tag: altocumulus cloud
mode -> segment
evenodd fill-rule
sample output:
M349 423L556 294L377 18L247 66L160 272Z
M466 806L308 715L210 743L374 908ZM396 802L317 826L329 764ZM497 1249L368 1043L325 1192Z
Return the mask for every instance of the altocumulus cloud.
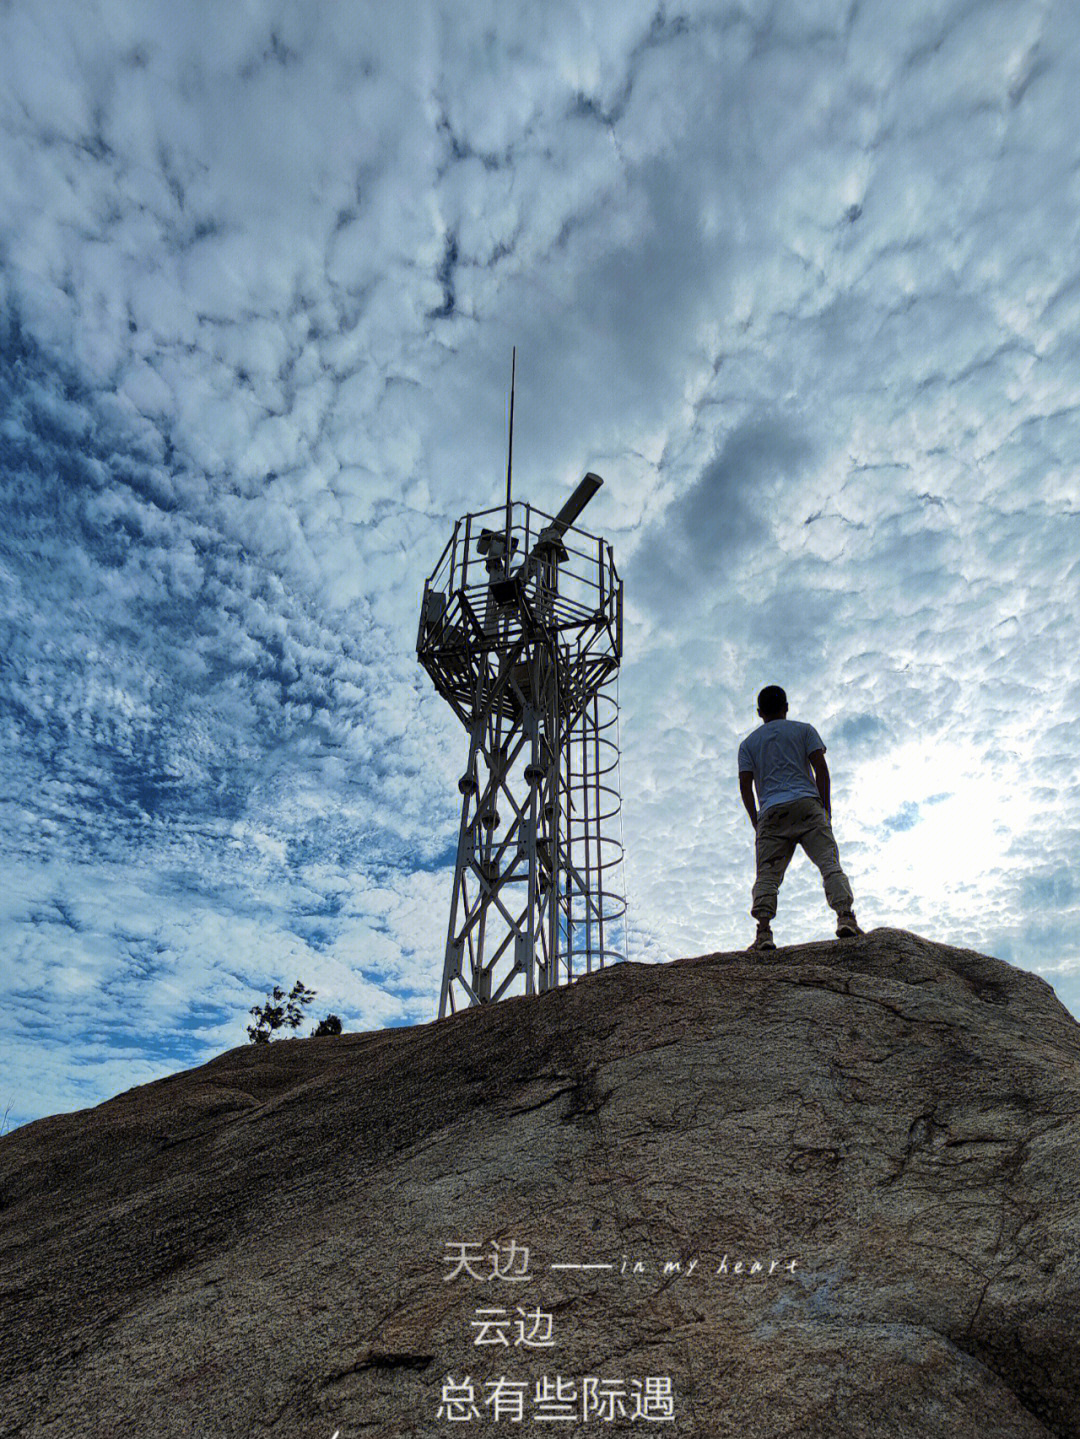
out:
M1080 1008L1076 631L1080 361L1073 98L1080 16L1018 4L631 4L323 6L264 4L201 13L175 4L7 6L0 15L0 280L4 810L3 964L14 1007L5 1104L16 1122L95 1100L243 1041L247 1005L299 974L352 1029L430 1019L438 996L462 739L412 659L419 591L459 513L498 501L509 346L520 346L514 477L519 494L553 510L586 467L607 477L587 521L614 542L629 604L621 691L627 873L636 958L744 945L753 861L733 770L760 685L779 681L830 748L838 835L864 924L895 923L1036 967ZM779 941L828 934L815 872L803 863L784 881Z

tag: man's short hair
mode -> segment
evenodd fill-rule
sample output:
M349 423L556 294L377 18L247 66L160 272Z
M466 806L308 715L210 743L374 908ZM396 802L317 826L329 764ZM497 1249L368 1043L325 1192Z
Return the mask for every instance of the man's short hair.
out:
M788 703L785 691L777 685L768 685L759 692L757 701L759 713L764 717L781 716L788 708Z

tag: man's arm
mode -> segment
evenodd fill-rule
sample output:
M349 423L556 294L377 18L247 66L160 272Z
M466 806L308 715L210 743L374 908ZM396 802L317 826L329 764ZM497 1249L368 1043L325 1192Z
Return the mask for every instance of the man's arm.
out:
M753 772L739 772L739 782L741 797L752 824L756 828L758 815L754 797L753 782Z
M811 753L808 757L808 761L814 776L819 794L827 815L831 816L831 798L830 775L823 748Z

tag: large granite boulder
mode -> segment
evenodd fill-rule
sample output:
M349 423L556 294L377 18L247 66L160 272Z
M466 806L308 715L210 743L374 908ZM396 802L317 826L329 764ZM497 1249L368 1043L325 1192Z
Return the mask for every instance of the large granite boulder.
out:
M883 1439L1077 1439L1080 1424L1080 1029L1041 979L994 959L882 928L856 940L611 968L539 997L515 999L411 1028L245 1047L82 1112L37 1121L0 1139L0 1435L31 1439L311 1439L612 1432L762 1439L868 1436Z

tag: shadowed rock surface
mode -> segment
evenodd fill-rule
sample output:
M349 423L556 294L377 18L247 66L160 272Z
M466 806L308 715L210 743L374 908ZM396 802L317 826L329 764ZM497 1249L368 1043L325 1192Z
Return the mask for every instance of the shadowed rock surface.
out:
M245 1047L82 1112L38 1121L0 1139L0 1435L32 1439L272 1436L285 1439L610 1432L764 1439L825 1436L1076 1439L1080 1430L1080 1029L1041 979L991 958L882 928L856 940L612 968L540 997L514 999L413 1028ZM462 1423L438 1416L444 1385L470 1379L477 1416ZM561 1381L574 1422L543 1419L536 1387ZM660 1404L668 1380L675 1422L629 1417L649 1401L651 1377ZM598 1406L582 1421L584 1378L595 1375ZM611 1263L612 1269L553 1269L551 1265ZM478 1277L453 1272L463 1252ZM501 1418L491 1396L503 1375Z

